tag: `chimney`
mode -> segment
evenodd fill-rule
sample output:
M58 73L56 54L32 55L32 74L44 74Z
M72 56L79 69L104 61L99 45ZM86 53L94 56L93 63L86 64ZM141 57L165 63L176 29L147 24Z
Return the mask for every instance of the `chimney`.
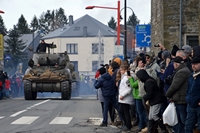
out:
M73 23L73 16L71 14L69 17L69 26L73 25L74 21Z
M87 37L87 26L84 26L83 29L83 37Z

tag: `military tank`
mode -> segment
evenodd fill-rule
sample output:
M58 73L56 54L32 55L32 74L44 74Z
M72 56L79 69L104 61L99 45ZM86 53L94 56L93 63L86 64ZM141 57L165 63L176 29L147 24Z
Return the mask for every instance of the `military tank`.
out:
M70 100L71 98L72 88L72 84L79 81L79 77L77 72L74 70L74 66L70 61L67 52L61 53L56 53L50 54L50 52L46 53L34 53L33 55L33 59L30 59L28 65L29 63L29 67L26 71L23 79L24 83L24 94L25 100L35 100L37 97L37 93L39 92L43 93L44 92L52 92L50 93L57 92L61 92L61 98L64 100ZM52 47L50 48L55 48L56 46Z

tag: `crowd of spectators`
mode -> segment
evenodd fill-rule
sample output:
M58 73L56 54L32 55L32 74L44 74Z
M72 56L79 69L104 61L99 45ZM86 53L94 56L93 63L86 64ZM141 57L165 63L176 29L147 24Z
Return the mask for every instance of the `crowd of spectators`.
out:
M103 118L102 124L99 126L106 126L109 124L117 126L121 125L120 128L123 131L130 131L137 125L137 130L134 128L134 132L145 133L158 133L158 126L163 133L173 132L176 133L193 133L194 130L200 130L200 57L200 46L196 46L192 49L188 44L179 49L175 44L171 51L166 49L162 44L158 44L161 50L157 55L152 51L145 53L141 53L135 58L133 62L123 61L119 58L115 58L108 64L98 70L95 76L96 80L94 83L94 87L98 90L98 96L102 106ZM177 124L173 126L166 125L163 121L163 114L169 103L174 103L178 120ZM108 118L107 114L109 110L110 114L110 124L107 120ZM118 117L113 118L113 114Z

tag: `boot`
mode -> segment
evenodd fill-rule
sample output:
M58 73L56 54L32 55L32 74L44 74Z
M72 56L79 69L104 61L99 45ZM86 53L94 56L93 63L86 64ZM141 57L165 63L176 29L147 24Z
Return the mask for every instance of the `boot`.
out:
M148 123L148 133L153 133L153 132L154 122L155 124L154 120L149 120Z
M163 120L161 119L160 119L157 121L158 125L162 131L162 133L169 133L167 129L166 130L166 126L163 124Z

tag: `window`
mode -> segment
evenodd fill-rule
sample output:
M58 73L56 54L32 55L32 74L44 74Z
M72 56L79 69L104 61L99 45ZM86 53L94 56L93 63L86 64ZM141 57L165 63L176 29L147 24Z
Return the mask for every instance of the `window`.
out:
M190 35L187 35L186 38L186 44L191 46L192 47L200 45L199 44L198 36L196 35L197 36L193 35L194 36Z
M92 46L92 54L98 54L99 46L99 44L97 43L93 43ZM102 42L101 47L101 54L104 54L104 44Z
M92 71L95 72L101 67L100 64L104 64L104 62L102 60L99 65L99 61L92 61Z
M78 61L72 61L70 62L75 65L74 66L75 71L78 71Z
M76 44L66 44L66 50L68 54L78 54L78 45Z

